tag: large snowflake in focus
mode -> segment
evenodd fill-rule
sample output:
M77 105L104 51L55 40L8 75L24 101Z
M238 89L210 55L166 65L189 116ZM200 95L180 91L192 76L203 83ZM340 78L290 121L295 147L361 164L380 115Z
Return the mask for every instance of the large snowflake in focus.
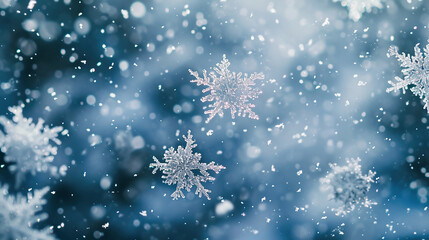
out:
M171 195L174 201L180 197L185 198L182 189L186 189L189 193L194 185L196 186L196 190L195 194L198 194L200 198L203 194L209 201L210 199L208 193L212 192L204 188L202 182L212 181L216 180L206 170L212 170L217 174L226 167L220 165L216 165L214 161L208 164L204 163L200 163L201 157L201 153L193 153L193 150L197 145L193 139L190 129L187 136L183 135L186 145L184 149L181 145L177 149L177 151L172 147L165 151L164 156L165 163L161 163L156 157L153 157L155 163L151 163L149 167L154 168L153 173L154 175L158 169L164 174L162 178L166 180L162 181L168 185L177 184L176 189Z
M207 71L203 69L203 78L199 77L199 74L189 69L190 74L194 76L196 79L190 81L197 83L198 86L203 85L207 87L202 91L203 93L210 92L209 94L201 98L201 102L213 102L207 107L210 108L203 113L210 115L206 121L206 124L218 114L222 118L224 114L223 110L230 109L233 120L237 111L239 116L245 117L247 116L252 119L259 119L258 115L251 109L256 106L248 101L255 99L263 92L259 89L254 87L257 79L261 80L264 79L263 73L254 73L249 76L246 74L232 72L228 69L230 63L224 54L223 56L223 60L214 67L215 72L211 72L207 76Z
M49 191L49 187L46 187L40 190L35 190L34 194L28 193L27 197L20 195L14 196L9 194L7 185L3 185L0 189L0 240L22 239L35 240L52 240L56 239L52 233L52 227L46 227L40 230L37 226L49 216L45 213L40 213L42 206L46 204L46 200L42 197Z
M50 164L57 153L57 147L50 144L52 142L60 146L61 142L57 137L59 132L60 132L64 129L60 125L51 129L47 126L44 126L44 119L39 119L37 124L33 123L32 119L23 117L22 111L22 107L18 106L13 107L9 107L9 111L14 114L11 120L4 116L0 116L0 123L3 127L3 131L0 130L0 149L5 155L5 162L15 163L8 168L13 172L16 173L16 186L18 187L24 178L26 173L30 172L34 175L38 172L45 172L54 169L56 167L51 167Z
M366 207L370 207L377 203L368 200L367 194L370 189L372 181L374 182L373 178L376 173L370 170L367 175L363 175L361 169L360 160L359 158L355 159L347 160L347 165L343 166L339 166L336 164L330 164L331 172L323 178L320 179L324 190L329 192L330 198L341 204L338 208L331 209L336 212L336 215L344 215L352 211L357 207L363 206Z
M388 83L392 85L392 87L388 88L387 92L402 90L405 95L406 88L407 90L410 85L411 86L410 90L424 102L424 109L427 109L429 114L429 107L428 109L429 102L428 96L429 92L429 43L424 50L424 55L421 51L418 43L414 48L415 56L406 55L405 53L399 54L397 47L391 46L388 53L389 58L391 56L396 57L399 62L401 62L402 72L404 75L403 79L397 76L395 78L396 82L389 81Z
M363 13L365 12L370 13L374 7L379 9L383 8L383 3L382 5L383 0L333 0L333 2L341 2L342 7L347 7L349 12L349 18L356 22L361 18Z

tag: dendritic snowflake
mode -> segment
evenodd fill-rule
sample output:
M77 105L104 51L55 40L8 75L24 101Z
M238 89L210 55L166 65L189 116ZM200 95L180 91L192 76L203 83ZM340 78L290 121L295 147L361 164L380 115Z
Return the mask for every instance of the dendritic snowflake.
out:
M349 12L349 18L356 22L361 18L363 13L365 12L370 13L374 7L379 9L383 8L383 3L382 5L383 0L333 0L333 2L341 2L342 7L347 7Z
M254 80L263 80L264 76L263 73L254 73L249 76L246 74L232 72L228 69L230 63L224 54L223 56L223 60L214 67L215 72L210 72L207 76L207 71L203 69L203 78L199 77L199 74L189 69L190 74L196 78L190 82L196 82L198 86L203 85L207 87L202 91L203 93L210 92L209 94L201 98L201 102L213 102L207 107L210 108L203 113L210 115L206 121L206 124L218 114L222 118L224 114L223 110L230 109L233 120L237 111L239 116L245 117L247 116L252 119L259 119L258 115L251 110L256 106L248 101L249 99L254 100L263 92L259 89L254 87L256 85Z
M49 187L46 187L40 190L35 190L34 194L28 193L27 197L20 195L14 196L9 194L7 185L0 186L0 240L22 239L33 240L52 240L56 239L52 232L52 227L39 228L40 222L45 220L48 216L46 213L40 213L42 206L46 204L46 200L42 197L49 191Z
M0 148L3 153L5 153L5 162L15 163L8 168L13 172L16 173L16 186L19 186L27 172L31 172L34 176L38 172L45 172L53 169L49 166L57 152L57 147L51 145L51 141L59 146L62 142L57 138L59 131L60 133L63 129L60 125L51 129L47 126L43 126L44 122L44 119L39 119L37 124L33 123L32 119L23 117L22 111L22 107L18 106L14 107L9 107L9 111L14 114L11 120L4 116L0 116L0 123L3 127L3 131L0 130Z
M374 182L373 178L376 173L370 170L367 175L363 175L361 169L360 160L359 158L355 159L347 160L347 165L343 166L339 166L336 164L330 164L332 172L323 178L320 179L324 190L329 192L330 198L341 203L341 207L331 209L336 212L336 215L344 215L352 211L357 207L363 206L366 207L377 204L369 200L366 195L370 189L372 181Z
M397 76L395 78L396 82L389 81L388 83L392 85L392 87L388 88L387 92L402 90L404 95L409 86L411 86L410 90L412 91L414 95L419 96L423 100L424 104L424 109L427 109L429 114L429 107L428 109L429 102L428 96L429 92L429 43L424 49L424 56L421 50L418 43L414 48L415 56L406 55L405 53L399 54L397 47L391 46L388 53L389 58L391 56L396 57L399 62L401 62L402 72L405 76L403 79Z
M153 157L155 163L151 163L149 167L154 168L153 173L154 175L158 169L164 174L162 178L166 180L162 181L168 185L177 184L176 189L171 195L174 201L180 197L185 198L182 189L186 189L189 193L194 185L196 186L196 190L195 194L198 194L200 198L203 194L209 201L210 199L209 194L210 190L205 189L201 182L213 181L216 179L210 175L206 170L212 170L217 174L226 167L220 165L216 165L214 161L208 164L204 163L200 163L201 157L201 153L193 153L193 150L197 145L193 139L190 129L187 136L183 135L186 145L184 149L181 145L177 149L177 151L172 147L165 151L164 156L165 163L161 163L156 157Z

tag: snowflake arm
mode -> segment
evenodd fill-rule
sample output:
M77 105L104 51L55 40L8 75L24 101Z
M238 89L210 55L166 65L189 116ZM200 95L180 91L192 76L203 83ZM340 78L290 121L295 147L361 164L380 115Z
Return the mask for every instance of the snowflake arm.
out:
M210 199L209 194L211 191L203 187L202 182L212 182L216 179L208 174L208 170L212 170L217 174L226 167L220 165L216 165L213 161L208 164L200 162L201 158L201 153L193 153L193 150L197 145L193 139L189 129L188 135L183 137L186 143L185 149L181 146L177 147L177 151L172 147L165 151L163 158L165 162L161 162L155 157L152 159L156 162L150 164L150 168L154 168L152 173L155 174L158 170L162 172L163 182L169 185L176 185L176 190L171 195L174 201L180 197L185 199L185 194L181 191L184 189L188 192L190 192L193 186L196 186L196 190L195 194L201 198L203 194L209 201Z
M422 52L418 43L414 48L415 55L410 57L410 54L401 53L403 54L398 53L398 48L392 46L389 48L388 57L394 57L402 64L400 65L403 69L401 71L405 78L401 78L397 76L395 78L396 82L391 81L387 82L392 86L385 91L389 92L402 90L405 95L405 91L410 87L411 92L422 99L424 104L424 109L428 109L427 110L429 114L429 98L428 100L429 88L429 45L424 48L424 55Z
M324 190L329 192L330 199L332 199L341 204L340 207L331 209L338 215L345 215L360 206L369 207L377 203L370 201L366 195L370 189L371 185L374 181L375 172L369 170L368 175L362 175L361 166L358 162L362 161L358 158L347 160L347 165L343 166L339 166L336 164L329 164L332 172L327 174L325 177L320 179L322 185Z
M383 8L383 3L382 5L383 0L333 0L333 2L340 2L343 7L347 7L349 12L349 18L356 22L359 21L362 16L362 14L366 12L369 13L371 12L373 8L379 9Z
M263 92L259 89L254 87L256 85L255 81L264 79L263 73L254 73L249 76L246 74L231 72L229 69L230 63L224 54L221 63L217 63L213 71L208 74L206 70L203 70L203 77L199 76L198 72L189 69L190 74L196 78L190 81L197 84L197 86L203 85L207 87L201 91L204 93L209 93L201 98L201 102L210 102L210 103L204 113L209 115L206 121L206 123L210 122L217 114L222 118L224 114L223 110L230 109L232 118L234 119L236 114L243 117L247 116L252 119L259 119L258 115L251 110L256 106L248 101L256 99Z
M0 130L0 149L5 155L5 162L15 163L8 168L13 172L16 172L16 187L18 187L23 180L26 173L29 172L34 175L38 172L45 172L49 170L54 157L57 153L57 146L51 145L51 142L59 146L62 142L57 138L59 133L64 129L60 126L49 128L48 126L44 126L44 119L39 119L36 125L31 118L25 118L22 113L22 109L19 105L14 107L9 107L9 111L14 114L11 120L4 116L0 116L0 123L3 127L3 131Z
M42 197L49 191L49 187L46 187L40 190L35 190L33 194L28 193L26 197L19 194L15 196L9 194L7 185L3 185L0 189L0 204L2 207L0 210L0 232L2 233L0 236L0 240L17 239L51 240L55 240L56 239L52 232L52 227L46 227L42 229L34 228L34 225L39 225L41 221L47 220L48 215L45 213L41 213L42 206L46 204L46 200Z

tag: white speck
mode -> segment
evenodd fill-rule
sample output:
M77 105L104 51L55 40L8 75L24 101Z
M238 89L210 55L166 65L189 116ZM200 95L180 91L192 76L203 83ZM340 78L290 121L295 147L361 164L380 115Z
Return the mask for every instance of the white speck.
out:
M367 85L367 82L359 81L358 84L358 86L363 86Z
M109 226L109 222L106 223L101 226L105 229L107 229Z
M124 19L128 19L129 17L129 12L127 10L123 9L121 9L121 13Z
M322 27L326 26L330 24L329 19L330 18L326 18L322 24Z

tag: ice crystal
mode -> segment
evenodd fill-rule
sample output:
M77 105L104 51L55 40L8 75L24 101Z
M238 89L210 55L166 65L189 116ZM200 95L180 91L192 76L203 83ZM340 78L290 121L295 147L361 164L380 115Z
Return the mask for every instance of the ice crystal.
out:
M0 187L0 240L22 239L35 240L52 240L56 239L52 233L52 227L46 227L42 229L39 229L40 222L45 220L48 216L46 213L41 213L42 206L46 204L46 200L42 197L49 191L49 187L46 187L40 190L35 190L34 194L28 193L27 197L23 196L19 194L15 196L8 193L8 185L4 185Z
M340 2L343 7L347 7L349 12L349 18L356 22L361 18L363 13L365 12L369 13L371 12L373 8L379 8L377 9L383 8L383 3L382 5L383 0L333 0L333 2Z
M258 115L251 110L256 106L248 101L249 99L254 100L263 92L259 89L254 87L256 85L254 80L260 80L264 79L263 73L254 73L249 76L246 74L232 72L228 69L230 63L224 54L223 56L223 60L214 67L214 71L210 72L207 76L207 71L203 69L203 78L199 77L199 74L189 69L190 74L196 78L196 79L190 81L198 84L196 85L203 85L207 87L202 92L204 93L209 92L209 94L201 98L201 102L213 102L208 105L208 109L204 113L209 115L206 121L206 124L218 114L222 118L224 114L223 110L231 109L230 110L233 120L237 111L239 116L245 117L247 116L252 119L259 119Z
M424 49L424 55L421 51L418 43L414 48L415 53L414 57L404 53L400 54L399 55L397 47L391 46L388 53L389 58L391 56L396 57L399 62L401 62L402 72L405 76L403 79L397 76L395 78L396 82L389 81L388 83L392 85L392 87L388 88L387 92L402 90L404 95L409 86L411 86L410 90L414 95L418 96L423 100L424 104L424 109L427 109L429 114L429 107L428 109L429 102L428 96L429 92L429 43Z
M367 194L370 189L372 181L374 182L373 178L376 173L370 170L367 175L363 175L361 169L360 160L359 158L355 159L347 160L347 165L343 166L339 166L336 164L330 164L332 172L327 174L325 177L320 179L324 190L329 192L330 198L341 204L338 208L331 209L338 215L344 215L352 211L357 207L363 206L368 208L377 203L368 200Z
M34 175L38 172L45 172L54 169L50 165L57 153L57 147L51 145L51 141L59 146L62 142L57 138L58 134L63 128L59 126L52 128L43 125L45 120L39 119L37 124L33 123L32 119L23 117L22 109L21 106L9 107L9 111L14 114L12 121L4 116L0 116L0 123L3 127L4 132L0 130L0 149L5 155L5 161L14 164L9 166L9 169L16 174L16 186L19 186L25 175L28 171Z
M208 164L204 163L200 163L201 157L201 153L193 153L193 149L197 146L194 141L190 129L187 136L183 135L186 145L184 149L181 145L177 149L177 151L172 147L165 151L164 156L165 163L161 163L156 157L153 157L155 163L151 163L149 167L154 168L153 173L154 175L158 169L164 174L162 178L166 180L162 181L168 185L177 184L176 189L171 195L174 201L180 197L185 198L182 189L186 189L189 193L194 185L196 186L196 190L195 194L198 194L200 198L203 194L209 201L210 199L209 194L211 191L204 188L202 182L212 181L216 180L206 170L212 170L217 174L226 167L220 165L216 165L214 161Z

